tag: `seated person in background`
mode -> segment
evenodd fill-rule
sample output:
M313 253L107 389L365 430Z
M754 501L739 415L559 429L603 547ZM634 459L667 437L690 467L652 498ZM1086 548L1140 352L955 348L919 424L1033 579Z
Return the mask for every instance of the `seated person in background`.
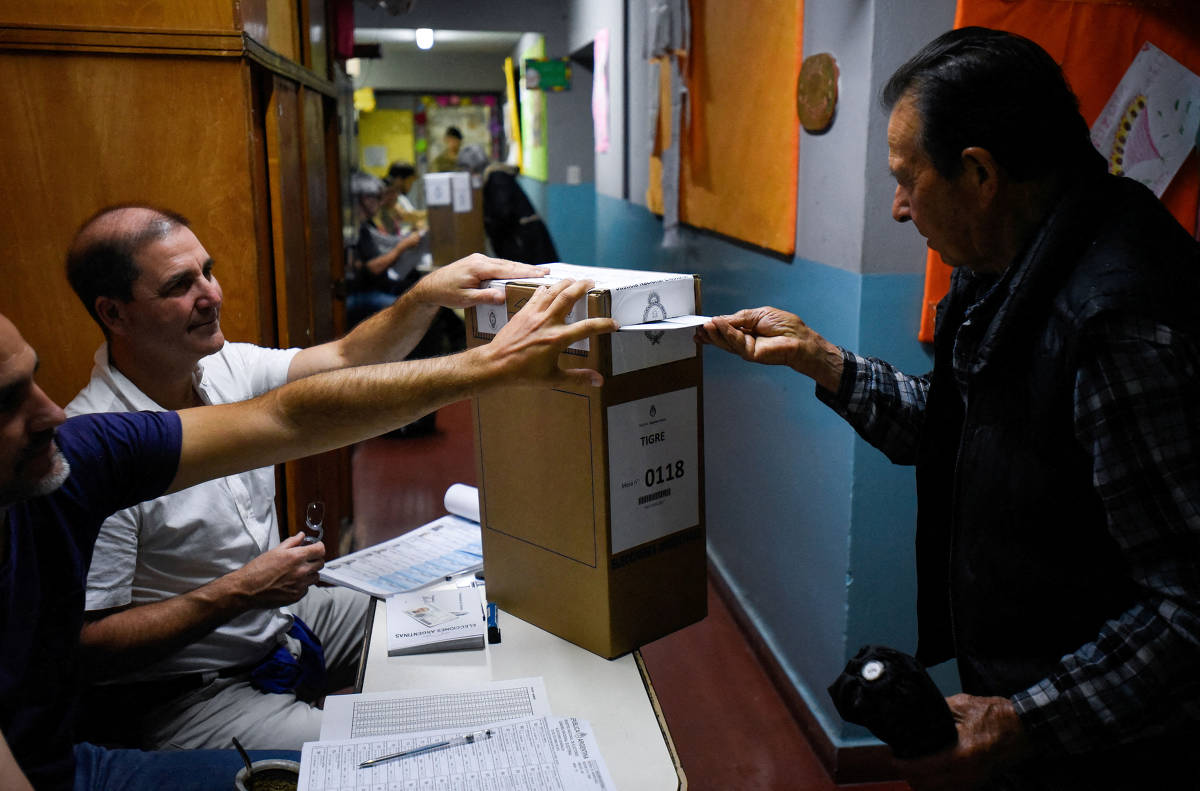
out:
M352 174L351 187L358 216L357 236L347 278L347 323L351 327L391 305L420 278L420 273L416 269L420 256L421 233L414 232L401 235L388 231L379 213L385 199L396 200L396 190L388 188L381 180L367 173L357 172Z
M383 233L402 238L414 230L411 224L404 222L397 210L396 205L400 191L400 183L389 176L381 179L382 187L378 197L379 207L373 218L373 225Z
M322 543L302 544L303 534L281 541L274 505L274 470L269 467L219 479L127 509L109 518L100 533L88 578L87 621L80 637L91 668L109 677L92 695L102 722L114 710L133 715L133 739L144 748L226 747L234 735L248 747L296 747L319 736L321 712L310 700L352 682L368 598L347 589L310 587L325 551ZM96 353L90 384L68 405L67 414L170 409L241 401L319 371L404 359L442 305L465 306L496 299L492 291L477 290L482 278L538 275L537 268L474 256L450 265L423 279L393 306L339 340L305 349L278 350L225 341L220 325L222 294L210 257L181 216L149 207L125 206L103 211L84 225L71 248L67 266L71 284L108 339ZM295 654L306 638L300 623L307 623L324 648L327 682L273 694L279 686L253 672L281 646Z
M421 244L425 231L396 234L388 231L388 222L381 209L397 200L399 181L389 185L369 174L354 173L352 187L358 197L357 204L361 217L347 281L347 322L351 328L392 304L420 280L423 273L417 269L418 260L429 247ZM465 324L450 308L441 308L428 323L427 330L408 354L409 359L421 359L465 350ZM390 438L428 435L436 429L436 412L431 412L413 423L388 434Z
M463 149L458 160L460 168L482 176L483 213L485 230L495 256L531 264L551 263L560 260L544 221L536 212L516 178L516 169L501 162L489 164L487 156L481 146L471 145Z
M400 161L396 161L389 167L387 180L390 185L394 185L397 191L395 202L391 210L398 219L401 226L405 225L418 229L426 227L427 223L427 212L416 208L409 197L413 186L417 179L417 172L412 164Z
M229 789L238 762L234 751L171 751L111 750L85 743L73 745L81 666L80 647L85 576L94 540L106 515L144 499L180 491L206 481L347 445L404 423L425 412L477 394L511 386L599 386L603 380L594 370L559 368L560 353L572 343L617 328L610 319L589 319L565 325L567 314L592 283L565 281L539 289L489 344L458 355L425 361L392 363L313 374L250 401L178 411L87 415L68 420L33 380L39 357L13 324L0 314L0 646L0 788L10 791L76 789L124 791ZM137 249L179 239L179 228L157 221L126 223L125 250ZM188 288L196 292L214 284L201 272L207 265L181 252L172 262L195 276ZM313 583L322 564L318 558L295 576L295 586ZM504 298L498 290L477 293L463 285L461 294L492 301ZM156 309L177 307L181 296L150 299ZM203 596L193 603L198 610L208 608ZM145 661L131 657L130 667Z
M431 166L432 172L451 172L459 169L458 158L463 139L461 131L457 127L449 126L443 136L443 150L434 160Z

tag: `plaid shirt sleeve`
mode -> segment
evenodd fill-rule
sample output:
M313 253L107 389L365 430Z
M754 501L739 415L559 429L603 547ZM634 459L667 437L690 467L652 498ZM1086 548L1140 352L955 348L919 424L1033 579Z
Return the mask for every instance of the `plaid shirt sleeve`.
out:
M1082 338L1089 352L1075 377L1075 434L1093 460L1093 482L1107 513L1107 528L1126 556L1131 577L1145 594L1134 607L1106 622L1094 640L1065 657L1050 676L1011 699L1031 739L1042 751L1081 753L1151 733L1185 717L1200 718L1200 483L1200 352L1193 341L1151 321L1124 316L1104 319Z
M817 385L816 396L847 421L863 439L881 451L895 464L915 464L929 383L928 376L909 376L882 360L862 357L842 348L843 372L837 393Z

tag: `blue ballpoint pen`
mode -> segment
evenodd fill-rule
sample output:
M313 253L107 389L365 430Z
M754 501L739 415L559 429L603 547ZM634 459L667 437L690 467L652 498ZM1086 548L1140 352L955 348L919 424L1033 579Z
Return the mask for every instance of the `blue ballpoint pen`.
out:
M367 760L360 763L358 768L363 768L387 761L416 756L461 745L470 744L488 739L494 735L494 731L489 730L479 731L451 738L412 749Z

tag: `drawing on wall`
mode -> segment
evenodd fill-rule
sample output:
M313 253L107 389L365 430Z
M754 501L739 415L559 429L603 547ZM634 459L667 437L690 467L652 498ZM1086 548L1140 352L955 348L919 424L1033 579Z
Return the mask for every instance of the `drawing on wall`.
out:
M1160 198L1195 143L1200 123L1200 78L1147 41L1142 47L1090 130L1092 142L1108 160L1110 173L1130 177L1145 184Z
M595 36L593 49L594 53L592 105L594 144L596 153L606 153L609 149L609 106L608 71L609 49L609 32L606 28L598 30Z

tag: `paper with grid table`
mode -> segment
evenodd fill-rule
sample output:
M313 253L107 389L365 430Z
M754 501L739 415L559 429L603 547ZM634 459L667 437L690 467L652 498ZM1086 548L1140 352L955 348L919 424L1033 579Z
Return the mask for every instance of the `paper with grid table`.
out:
M478 687L437 690L412 690L330 696L326 699L320 741L303 745L299 791L349 791L385 789L537 789L541 791L614 789L613 783L588 722L574 717L551 717L543 679L539 677L492 682ZM495 730L494 738L359 769L362 761L407 750L485 727Z
M327 696L324 709L320 736L322 741L395 735L423 731L450 729L476 730L483 725L504 720L547 716L551 714L543 679L537 677L492 682L481 686L426 690L405 690Z

